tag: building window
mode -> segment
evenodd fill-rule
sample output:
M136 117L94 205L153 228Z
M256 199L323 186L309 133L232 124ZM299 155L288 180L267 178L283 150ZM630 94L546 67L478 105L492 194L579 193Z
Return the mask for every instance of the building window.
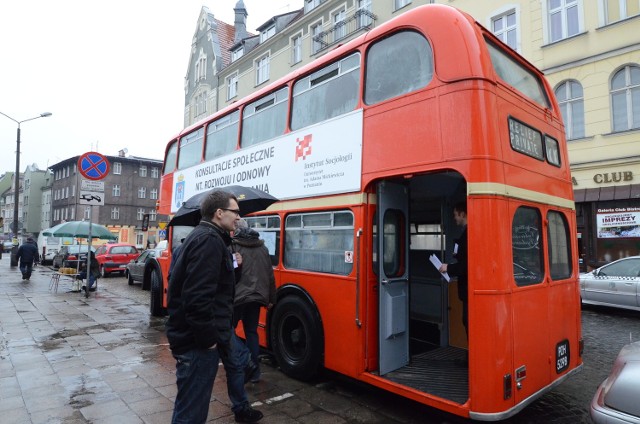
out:
M138 198L142 199L146 198L146 187L140 187L138 190Z
M316 53L322 49L322 43L320 35L322 31L322 23L320 22L311 27L312 53Z
M599 0L603 3L602 7L604 14L604 23L608 24L623 20L640 14L640 0Z
M516 12L513 10L493 18L491 24L492 31L496 36L498 38L514 50L517 50L517 27Z
M155 210L151 210L149 214L149 220L155 222L157 219L157 211Z
M395 11L402 8L410 4L411 2L411 0L394 0Z
M260 33L260 43L264 42L268 39L275 35L275 24L269 27Z
M231 52L231 60L234 61L238 59L244 55L244 47L242 46L232 51Z
M84 219L88 219L90 218L91 210L91 206L87 206L84 210Z
M292 55L292 64L296 64L302 61L302 38L301 34L297 35L292 38L292 49L291 47Z
M72 187L71 185L71 197L75 197L75 193L76 187L74 184Z
M142 208L138 208L137 211L137 219L138 221L142 221L145 213L145 210Z
M255 62L256 74L256 85L259 85L265 82L269 79L270 63L269 64L270 59L268 55L261 58Z
M120 189L120 185L116 184L114 184L112 190L112 195L115 197L119 197L120 195L121 190Z
M114 220L119 220L120 216L119 209L119 207L112 207L111 212L111 219Z
M346 13L343 9L333 15L334 35L334 41L338 41L346 36L346 30L345 19Z
M304 9L305 13L309 12L317 7L326 1L327 0L305 0Z
M613 119L613 130L614 132L640 128L640 66L634 65L628 65L615 73L611 81L611 96Z
M565 125L566 137L568 140L581 138L585 137L584 106L583 90L580 83L574 80L562 82L556 89L555 92L561 111Z
M147 175L147 166L145 165L140 165L139 170L139 176L142 177L146 177Z
M231 99L237 96L238 84L238 73L235 73L235 74L228 77L227 80L227 87L228 85L227 94L227 100Z
M371 11L371 0L358 0L357 5L358 11L357 9L358 19L358 28L362 28L367 27L372 24L372 20L369 14Z
M151 178L159 178L159 168L155 167L152 167L151 170Z
M196 63L196 67L195 71L196 73L196 77L195 79L197 83L197 81L206 79L206 75L207 59L203 52L201 52L199 57Z
M113 165L113 174L118 175L120 175L122 171L122 164L119 162L114 162Z
M72 208L71 211L70 218L71 220L75 220L75 208Z
M579 33L580 29L579 0L547 0L548 8L548 19L550 42L555 42L575 35Z
M150 190L150 199L154 200L158 199L158 189L154 188Z

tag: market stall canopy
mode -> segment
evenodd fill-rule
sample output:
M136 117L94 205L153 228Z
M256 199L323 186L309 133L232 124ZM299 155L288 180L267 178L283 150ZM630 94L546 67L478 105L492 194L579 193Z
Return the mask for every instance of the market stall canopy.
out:
M70 221L68 222L64 222L42 232L42 234L46 236L62 237L89 238L89 229L90 221ZM92 223L91 226L91 239L117 240L117 236L112 233L103 225Z
M170 226L197 226L201 219L200 207L203 200L212 192L217 190L230 192L237 197L241 216L266 209L271 205L279 200L275 197L263 191L254 188L237 185L233 185L202 192L197 194L185 201L168 224Z

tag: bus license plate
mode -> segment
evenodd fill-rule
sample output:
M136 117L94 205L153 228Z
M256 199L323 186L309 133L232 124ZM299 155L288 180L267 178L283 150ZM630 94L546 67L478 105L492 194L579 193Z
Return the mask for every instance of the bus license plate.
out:
M556 372L559 374L568 369L570 360L569 342L568 340L564 340L556 345Z

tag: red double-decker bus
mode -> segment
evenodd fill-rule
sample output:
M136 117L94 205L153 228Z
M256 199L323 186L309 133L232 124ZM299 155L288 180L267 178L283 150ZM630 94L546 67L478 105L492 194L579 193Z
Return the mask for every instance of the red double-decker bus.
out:
M436 408L480 420L499 420L513 415L582 367L575 210L561 112L542 73L466 14L446 5L426 5L404 13L174 136L167 145L158 212L174 214L186 199L201 192L237 183L261 189L281 199L267 210L245 217L269 246L277 282L278 302L269 312L262 310L259 331L261 346L272 351L283 373L306 380L323 367ZM455 239L461 234L452 217L455 203L466 201L468 216L468 337L463 326L456 279L446 280L431 262L432 256L451 264ZM149 273L152 314L164 314L170 256L162 256ZM169 245L177 244L191 228L169 227Z

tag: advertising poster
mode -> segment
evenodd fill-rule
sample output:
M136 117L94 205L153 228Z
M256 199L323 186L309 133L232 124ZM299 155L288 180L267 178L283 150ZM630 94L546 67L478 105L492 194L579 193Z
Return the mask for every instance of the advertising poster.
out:
M238 151L189 168L183 169L175 172L171 212L175 213L185 200L198 193L231 185L240 185L252 187L266 192L281 200L359 191L361 187L363 115L361 109L350 113Z
M640 237L640 208L634 207L620 208L598 209L597 214L597 224L598 238L625 238Z

